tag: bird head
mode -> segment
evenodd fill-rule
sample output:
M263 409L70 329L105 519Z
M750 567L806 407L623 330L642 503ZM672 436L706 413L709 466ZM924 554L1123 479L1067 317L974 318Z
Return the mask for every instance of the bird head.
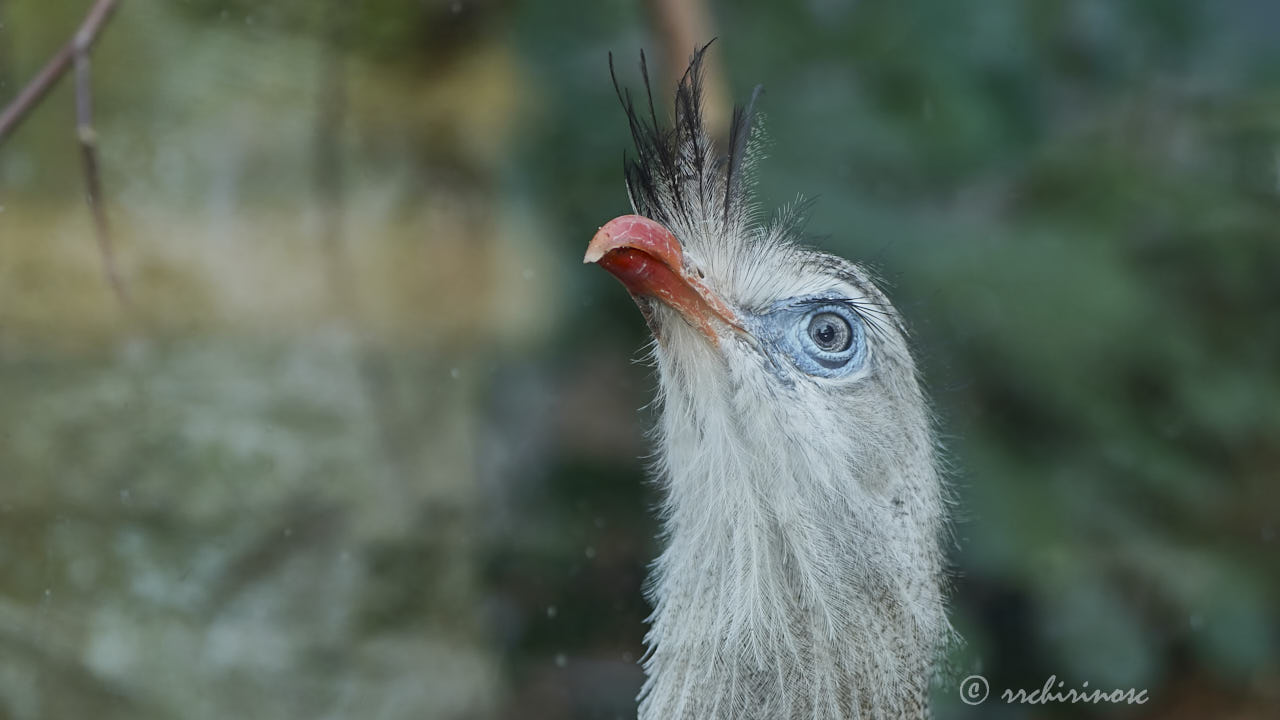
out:
M777 429L797 448L831 456L814 471L824 471L828 465L854 463L871 470L902 456L902 443L921 443L913 455L929 454L928 442L904 432L904 427L928 428L927 418L916 417L923 406L905 329L899 315L862 266L801 243L803 203L786 208L762 223L749 193L760 142L752 127L758 87L749 104L734 111L727 151L719 151L701 121L701 49L675 91L675 120L668 129L658 121L650 92L645 115L628 92L619 90L637 152L625 165L627 188L634 212L608 221L591 239L584 260L611 272L630 292L652 332L666 404L687 402L695 418L721 411L740 422L755 425L764 434Z
M937 641L946 627L940 592L942 504L930 421L900 316L861 265L801 243L801 203L760 222L749 191L759 145L752 121L757 96L734 112L726 150L717 149L701 120L701 49L676 89L673 123L659 123L650 91L644 111L619 89L637 152L624 165L632 212L603 224L588 245L584 260L610 272L626 287L651 329L659 380L658 464L667 546L656 564L650 594L655 605L641 717L841 717L871 709L919 707Z

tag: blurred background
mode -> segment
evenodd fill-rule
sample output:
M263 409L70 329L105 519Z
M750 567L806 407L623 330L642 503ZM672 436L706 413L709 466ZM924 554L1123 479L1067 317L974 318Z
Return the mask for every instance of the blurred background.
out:
M639 87L638 51L648 49L661 104L695 44L715 35L710 99L715 119L759 82L770 143L758 180L765 207L812 195L814 243L876 267L911 326L951 460L956 496L953 621L966 640L948 660L952 675L985 674L993 688L1039 688L1051 674L1077 686L1148 689L1146 706L963 706L951 679L937 689L938 717L1280 718L1280 42L1280 6L1270 0L982 0L808 0L801 2L393 0L123 0L93 50L93 92L105 207L124 299L107 282L85 194L70 75L0 145L0 718L633 718L646 609L640 586L658 547L643 463L654 373L638 361L647 332L624 291L580 256L596 226L628 210L620 172L628 131L608 76L610 50L624 84ZM7 104L80 25L90 0L0 0L0 106Z

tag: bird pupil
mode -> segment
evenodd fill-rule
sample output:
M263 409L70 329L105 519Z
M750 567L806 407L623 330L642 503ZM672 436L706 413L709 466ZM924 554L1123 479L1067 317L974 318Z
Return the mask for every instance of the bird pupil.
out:
M841 316L832 312L822 312L812 317L808 329L809 336L819 349L828 352L842 352L850 346L850 339L851 331L848 322Z

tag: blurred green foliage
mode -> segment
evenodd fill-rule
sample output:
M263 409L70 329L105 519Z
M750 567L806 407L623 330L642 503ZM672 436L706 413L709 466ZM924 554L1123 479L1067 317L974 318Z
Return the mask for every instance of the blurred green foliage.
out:
M721 55L738 99L762 82L771 148L758 174L766 209L800 194L819 196L810 225L816 243L877 266L914 330L951 461L957 497L955 621L967 640L954 671L984 671L995 687L1039 687L1050 674L1099 686L1148 687L1163 713L1190 699L1175 688L1205 674L1224 697L1241 699L1247 717L1277 707L1280 583L1276 536L1280 519L1280 240L1280 48L1261 27L1280 21L1276 8L1262 2L815 2L796 4L758 2L717 4ZM582 5L571 28L557 22L558 8L523 5L521 41L551 79L543 102L552 110L524 165L543 188L543 205L561 216L568 253L625 201L615 169L627 138L602 65L606 49L625 59L654 42L633 31L640 23L628 4ZM623 293L605 298L569 326L568 349L605 324L632 324L637 346L644 335ZM939 699L948 715L964 713L949 683ZM1077 718L1095 710L1067 706L1057 712ZM623 82L638 83L638 74L623 60Z

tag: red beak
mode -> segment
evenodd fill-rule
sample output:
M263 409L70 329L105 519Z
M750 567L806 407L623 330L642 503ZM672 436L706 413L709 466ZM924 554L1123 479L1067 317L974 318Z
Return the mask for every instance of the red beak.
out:
M589 243L583 263L595 263L618 278L644 311L645 307L639 298L649 298L660 301L677 312L689 325L702 332L714 345L718 345L718 335L713 321L717 320L735 329L742 330L734 313L701 279L690 274L685 267L682 248L676 237L664 226L652 220L636 215L624 215L610 221L601 227Z

